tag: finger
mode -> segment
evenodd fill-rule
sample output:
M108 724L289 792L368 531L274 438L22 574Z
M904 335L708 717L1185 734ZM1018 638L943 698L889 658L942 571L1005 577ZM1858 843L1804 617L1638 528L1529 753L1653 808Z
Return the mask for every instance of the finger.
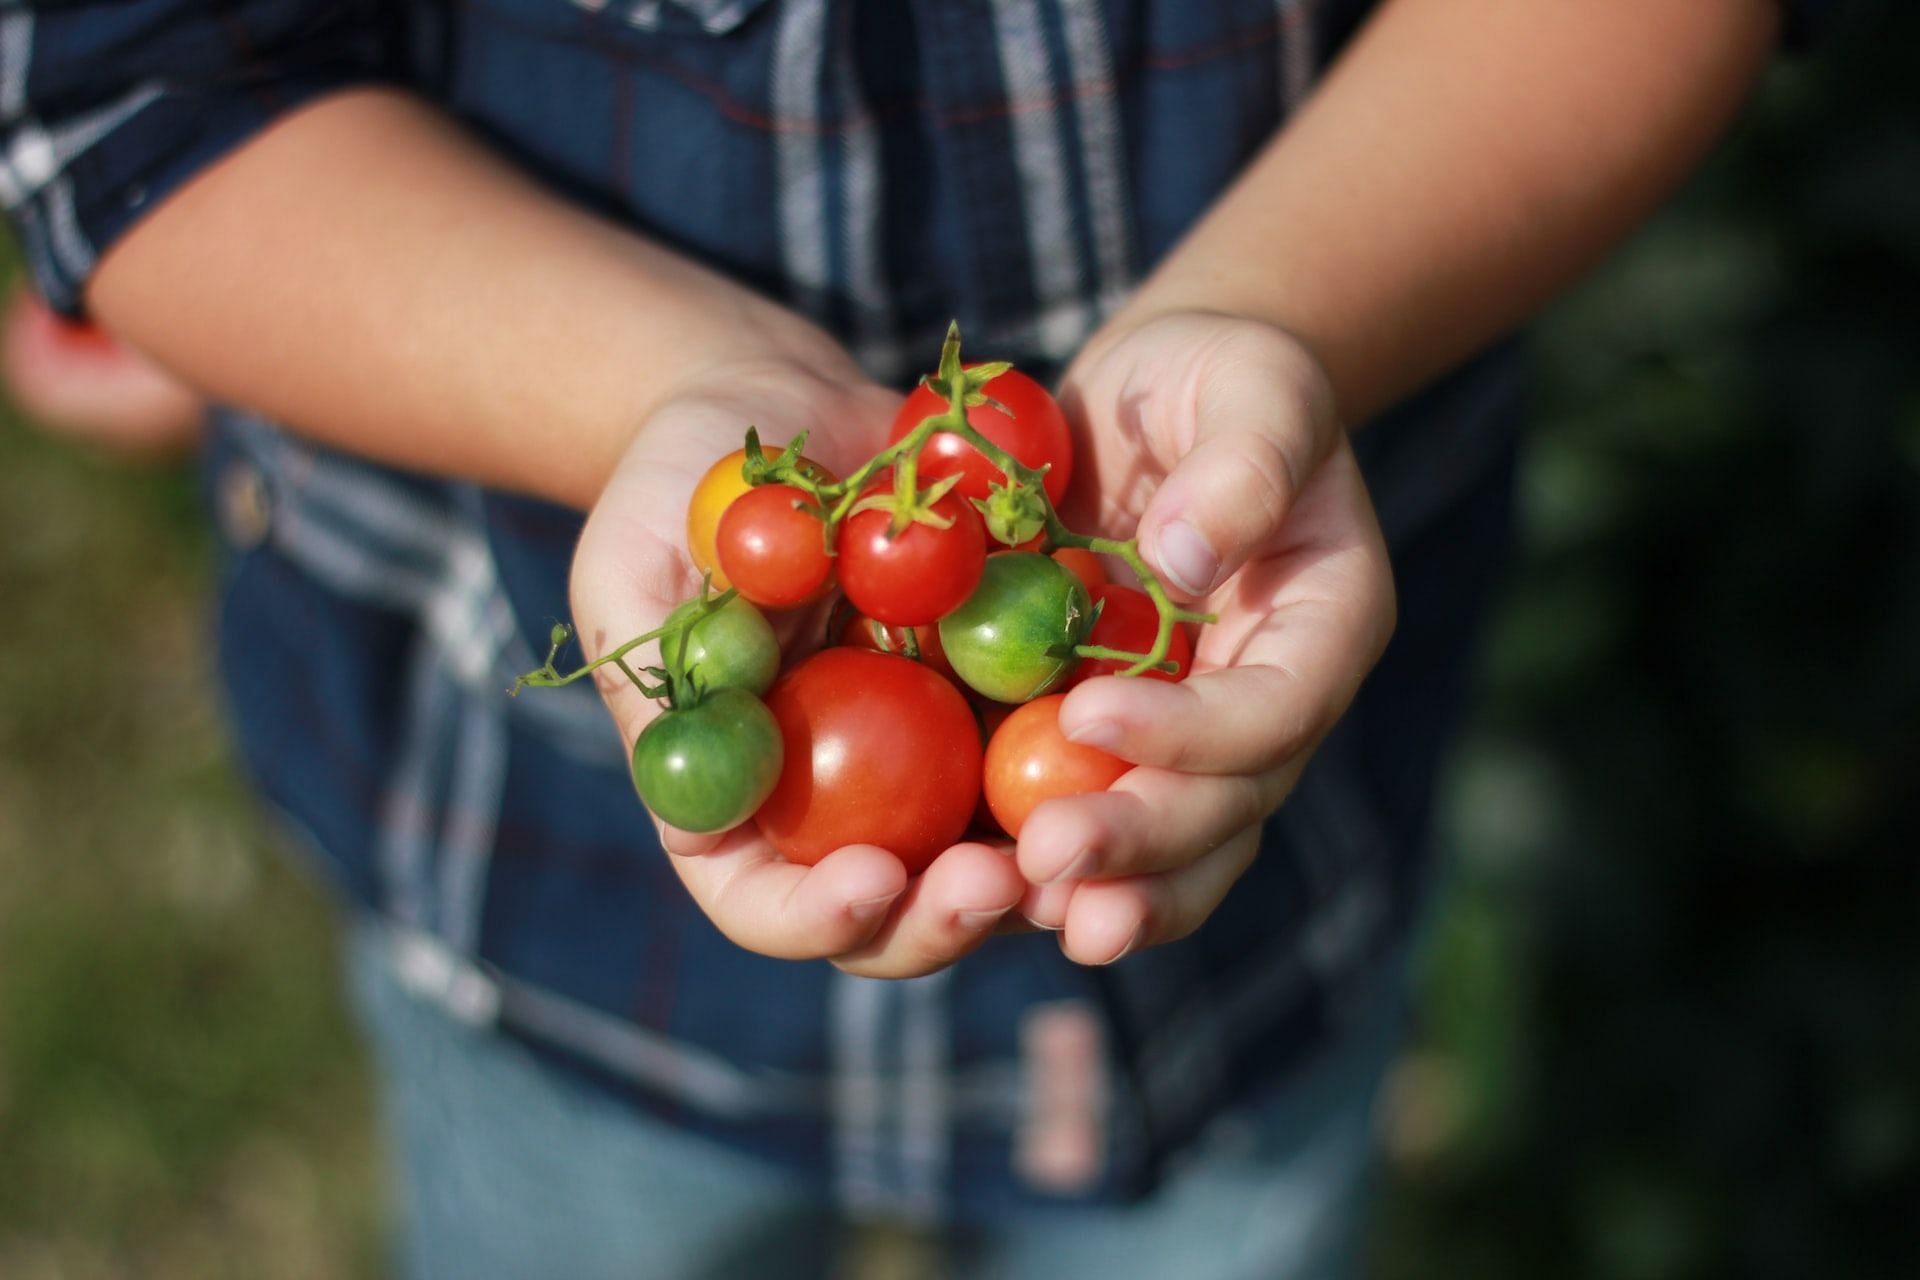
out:
M1061 881L1042 885L1029 884L1010 917L1016 916L1035 928L1056 932L1064 927L1068 906L1075 886L1072 882Z
M1245 773L1272 767L1315 742L1350 704L1366 674L1382 655L1395 625L1396 611L1390 564L1350 449L1343 445L1327 463L1296 511L1294 545L1256 558L1209 601L1220 619L1202 631L1195 657L1195 674L1183 682L1092 679L1071 692L1061 707L1060 728L1073 741L1099 747L1134 762L1212 773Z
M694 856L709 853L726 840L728 832L697 833L685 831L656 820L663 846L668 852L681 856Z
M1017 856L1022 874L1033 884L1051 886L1066 882L1123 877L1173 870L1190 864L1245 829L1259 823L1279 805L1305 765L1299 764L1254 775L1204 776L1143 767L1126 774L1107 791L1046 801L1036 808L1022 827Z
M1207 919L1258 854L1258 827L1240 832L1192 864L1177 871L1113 880L1080 882L1074 888L1060 942L1063 953L1078 964L1108 965L1142 949L1188 936Z
M1148 426L1155 436L1190 443L1143 511L1137 530L1142 552L1173 588L1192 598L1202 598L1277 538L1299 495L1338 437L1331 392L1323 372L1305 349L1279 332L1249 326L1215 345L1193 374L1190 393L1157 398L1146 412L1174 415L1179 420Z
M748 950L783 959L820 959L862 946L881 926L908 883L904 866L892 854L873 846L849 846L834 852L811 868L789 863L747 827L731 832L712 853L668 860L699 907L727 937Z
M1210 775L1252 774L1270 769L1311 748L1350 705L1375 658L1364 635L1370 628L1333 615L1329 609L1300 607L1270 617L1257 624L1274 632L1275 644L1250 664L1199 671L1183 683L1108 677L1090 680L1070 691L1059 712L1060 731L1071 742L1097 748L1132 763Z
M838 968L860 976L894 978L917 977L946 967L981 944L1020 899L1027 886L1009 856L985 844L967 843L947 849L908 887L877 932L864 945L846 950L833 959Z

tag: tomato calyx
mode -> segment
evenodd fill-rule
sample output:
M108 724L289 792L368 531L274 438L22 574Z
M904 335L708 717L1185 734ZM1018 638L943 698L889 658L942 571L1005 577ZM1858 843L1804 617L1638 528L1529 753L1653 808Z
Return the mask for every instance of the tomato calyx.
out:
M1048 508L1044 490L1015 479L1008 483L991 485L987 499L972 499L972 504L980 513L990 536L1009 547L1019 547L1046 533ZM1036 468L1037 474L1044 475L1048 467Z
M741 469L743 479L752 486L774 483L788 485L807 493L818 501L820 487L832 484L832 476L822 467L802 455L809 432L802 431L771 459L767 457L756 427L749 424L744 443L744 458Z
M957 322L953 322L943 348L941 362L937 373L921 377L921 384L944 400L953 401L957 390L961 407L965 408L991 406L1012 417L1011 409L985 393L985 385L1014 368L1011 362L997 361L965 366L960 360Z
M848 513L848 517L872 510L882 510L892 513L887 537L898 538L911 524L921 524L937 529L950 529L955 523L955 516L936 509L941 500L947 496L959 482L959 476L944 477L924 489L918 488L908 459L896 471L892 486L873 485L853 504Z

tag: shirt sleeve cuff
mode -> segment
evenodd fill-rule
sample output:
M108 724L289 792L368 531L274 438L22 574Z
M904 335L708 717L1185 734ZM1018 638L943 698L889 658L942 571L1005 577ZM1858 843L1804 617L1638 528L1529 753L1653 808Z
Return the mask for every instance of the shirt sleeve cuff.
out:
M22 125L15 130L8 149L7 181L16 189L6 192L26 263L41 294L58 313L84 319L86 286L103 255L137 222L173 192L278 119L330 93L380 80L358 68L336 72L310 71L274 79L270 86L251 84L211 91L176 92L160 86L135 88L114 103L56 126Z

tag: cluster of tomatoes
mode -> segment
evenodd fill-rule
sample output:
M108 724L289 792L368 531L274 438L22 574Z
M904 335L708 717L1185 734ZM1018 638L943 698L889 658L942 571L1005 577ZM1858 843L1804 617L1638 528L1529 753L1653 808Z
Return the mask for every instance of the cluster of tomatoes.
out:
M1069 429L1059 407L1037 382L1003 364L961 367L952 334L940 370L902 404L885 449L844 482L801 454L802 439L770 458L750 431L747 447L717 461L697 485L687 513L687 548L710 585L650 634L564 678L548 666L522 683L560 684L657 638L663 665L626 674L670 706L638 736L631 763L640 799L664 822L687 831L722 831L749 819L784 857L808 866L848 843L878 844L917 872L968 832L1013 835L1043 799L1104 789L1132 766L1101 750L1066 740L1057 721L1064 690L1089 677L1123 673L1178 680L1190 666L1189 615L1157 593L1109 581L1100 549L1144 569L1131 546L1072 535L1054 513L1074 467ZM782 673L780 646L764 611L816 606L838 589L822 647Z

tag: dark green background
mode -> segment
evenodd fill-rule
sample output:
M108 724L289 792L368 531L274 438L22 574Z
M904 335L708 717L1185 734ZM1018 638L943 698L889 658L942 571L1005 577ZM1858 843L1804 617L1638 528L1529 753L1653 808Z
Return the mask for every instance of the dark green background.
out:
M1384 1120L1391 1161L1375 1266L1379 1278L1911 1277L1920 1266L1920 658L1920 11L1883 4L1814 58L1780 65L1735 136L1677 202L1541 326L1541 404L1523 475L1526 547L1489 647L1480 710L1448 789L1445 828L1457 868L1424 963L1420 1044L1396 1071ZM272 850L229 766L205 669L206 546L185 476L123 469L45 440L8 415L0 420L0 1277L360 1277L377 1273L382 1216L367 1083L338 998L320 896Z

